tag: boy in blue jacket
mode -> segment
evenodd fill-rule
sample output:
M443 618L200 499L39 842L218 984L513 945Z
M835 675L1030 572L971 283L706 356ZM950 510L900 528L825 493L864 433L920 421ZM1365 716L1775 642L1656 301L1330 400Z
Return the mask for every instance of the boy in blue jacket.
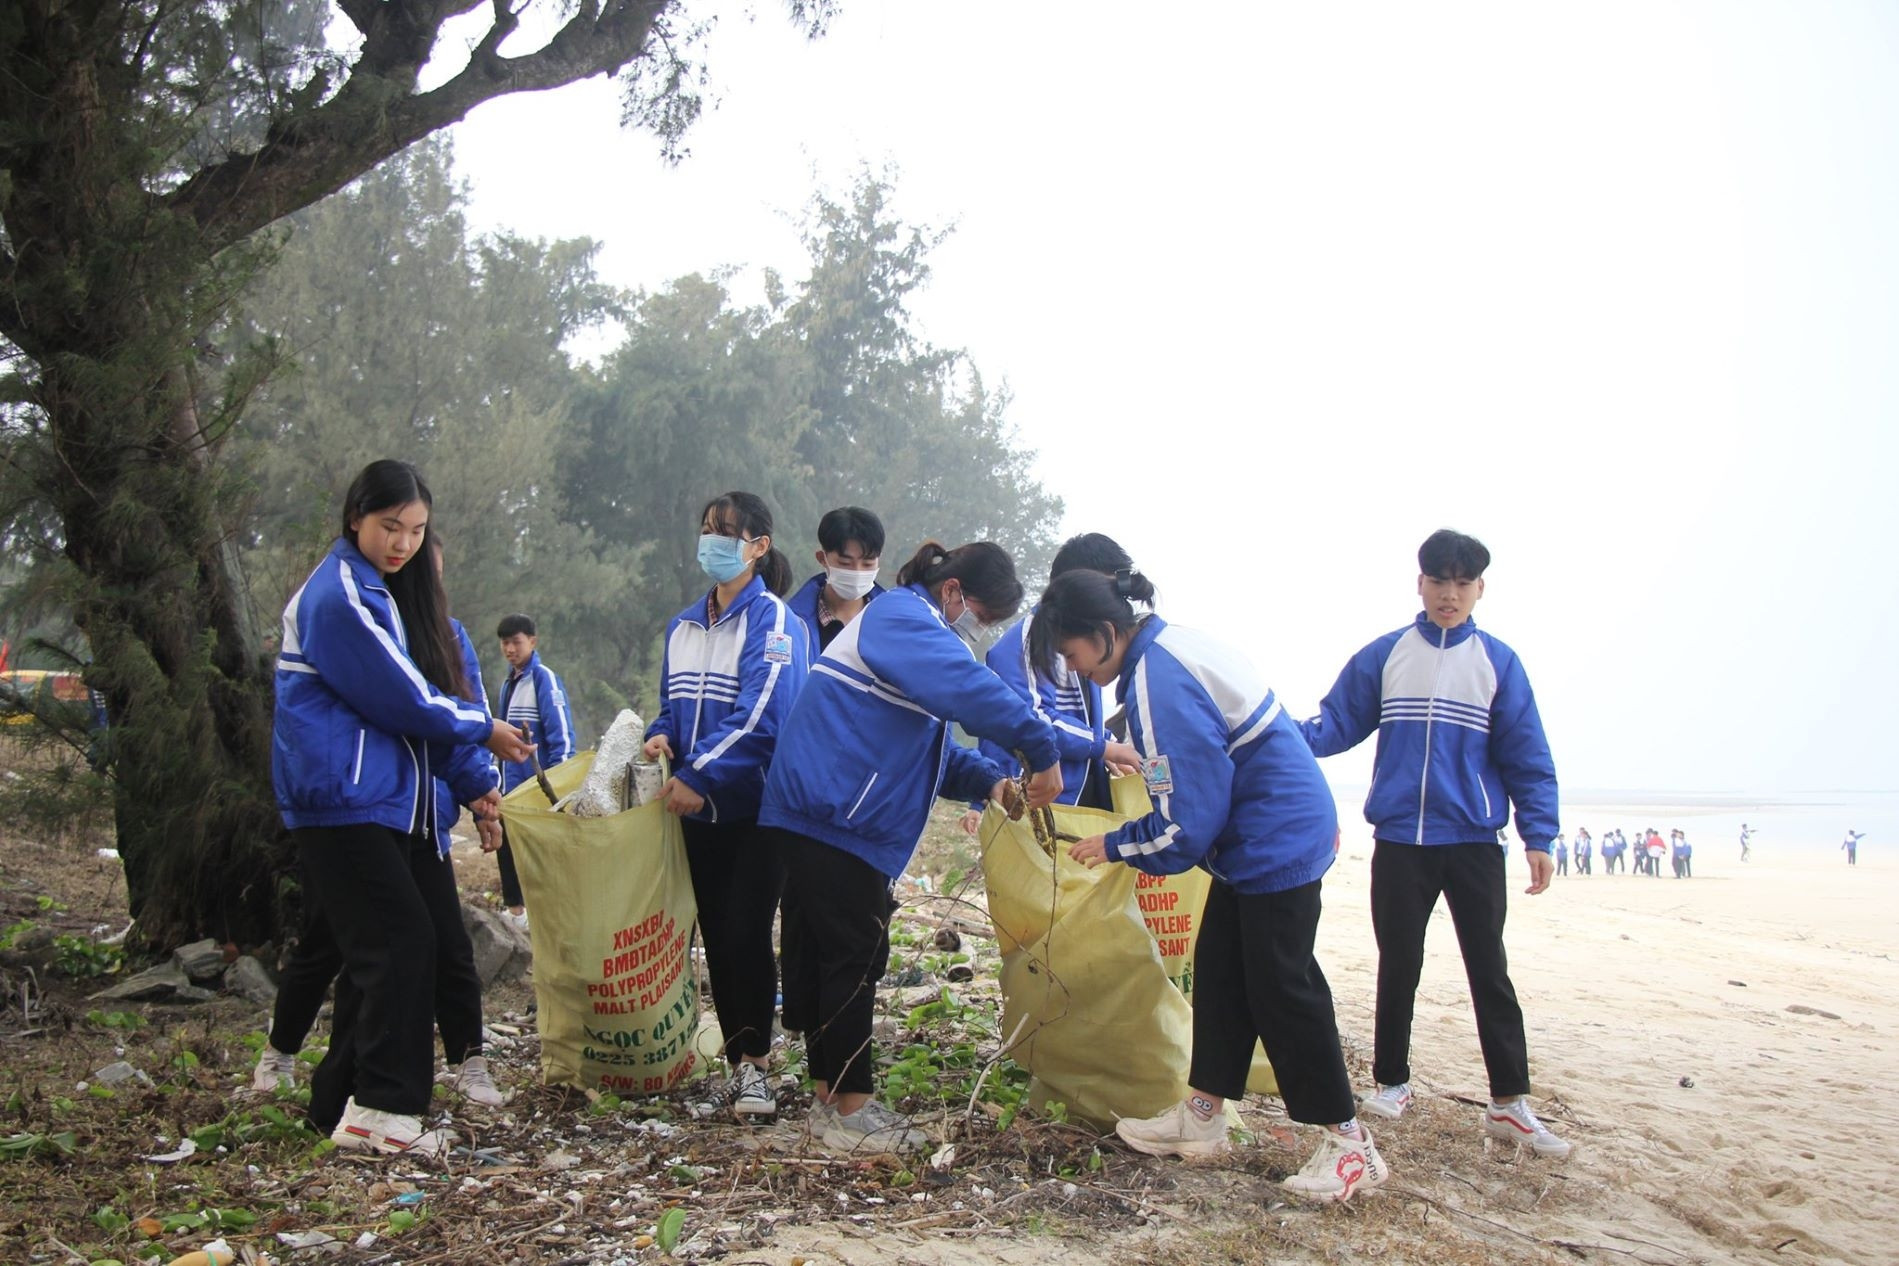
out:
M785 602L806 627L812 657L820 655L843 629L864 610L867 604L886 591L877 581L885 533L881 520L871 511L854 505L831 509L819 521L816 560L825 570L813 576Z
M1340 754L1378 732L1373 778L1364 813L1375 834L1371 899L1379 957L1373 1073L1378 1087L1361 1101L1364 1112L1395 1120L1411 1102L1409 1043L1427 921L1441 893L1449 907L1465 964L1492 1098L1483 1121L1487 1135L1529 1145L1539 1156L1564 1157L1571 1147L1537 1120L1524 1098L1531 1089L1522 1013L1509 977L1502 934L1507 910L1505 854L1496 843L1513 801L1531 873L1530 895L1546 891L1552 879L1551 843L1559 830L1558 789L1554 766L1526 674L1511 648L1477 628L1470 615L1483 590L1490 552L1475 538L1446 529L1432 534L1419 549L1421 612L1411 624L1378 639L1354 655L1323 702L1320 714L1299 724L1316 757Z
M569 758L575 750L572 718L563 684L539 659L536 623L526 614L510 614L499 622L497 634L509 671L502 689L498 712L511 726L530 728L542 768L552 768ZM525 931L527 924L524 899L510 846L504 841L496 852L504 902L510 918ZM501 790L504 795L534 776L533 762L504 762L501 767Z

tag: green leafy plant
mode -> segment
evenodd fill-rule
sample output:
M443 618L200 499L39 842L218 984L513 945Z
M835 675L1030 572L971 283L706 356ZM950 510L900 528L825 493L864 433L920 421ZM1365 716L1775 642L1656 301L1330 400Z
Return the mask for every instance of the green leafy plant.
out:
M56 1157L71 1156L77 1153L77 1138L71 1130L54 1133L20 1132L0 1140L0 1158L21 1158L39 1155Z
M107 1029L131 1032L145 1026L149 1022L142 1016L133 1012L119 1011L107 1012L99 1010L92 1010L87 1013L86 1018L89 1023Z
M667 1210L659 1219L654 1234L656 1244L663 1253L670 1253L678 1242L686 1220L686 1214L683 1208L676 1206Z
M124 967L124 956L121 948L114 946L104 946L84 937L72 935L58 935L53 940L55 970L69 977L83 979L115 974Z

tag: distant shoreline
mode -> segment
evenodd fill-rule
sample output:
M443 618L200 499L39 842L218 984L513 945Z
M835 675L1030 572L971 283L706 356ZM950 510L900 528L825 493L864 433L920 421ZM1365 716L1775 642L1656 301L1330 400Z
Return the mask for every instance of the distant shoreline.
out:
M1889 797L1899 801L1899 790L1784 792L1761 794L1730 792L1666 791L1634 789L1591 789L1571 790L1565 787L1561 792L1562 803L1567 806L1586 807L1652 807L1697 808L1709 811L1735 809L1763 810L1847 807L1869 798ZM1370 787L1362 784L1333 784L1334 797L1341 800L1363 799Z

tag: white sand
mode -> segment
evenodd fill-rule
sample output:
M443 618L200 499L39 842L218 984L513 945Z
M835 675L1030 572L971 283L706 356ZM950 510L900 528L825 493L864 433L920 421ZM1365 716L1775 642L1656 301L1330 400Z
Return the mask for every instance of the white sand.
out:
M1512 905L1506 940L1529 1035L1536 1105L1577 1148L1561 1169L1571 1199L1509 1220L1533 1236L1636 1248L1646 1260L1899 1262L1899 1162L1893 1148L1899 1073L1899 862L1823 860L1824 854L1746 866L1702 848L1692 881L1629 875L1562 878L1537 898L1520 895L1528 880L1520 849L1512 852ZM1486 1086L1453 930L1441 902L1432 924L1413 1040L1413 1073L1419 1091L1481 1098ZM1368 907L1370 841L1349 830L1344 855L1327 884L1319 952L1337 996L1341 1030L1369 1058L1376 963ZM1403 1177L1407 1121L1380 1132L1387 1157ZM1840 1017L1792 1013L1789 1006L1811 1007Z

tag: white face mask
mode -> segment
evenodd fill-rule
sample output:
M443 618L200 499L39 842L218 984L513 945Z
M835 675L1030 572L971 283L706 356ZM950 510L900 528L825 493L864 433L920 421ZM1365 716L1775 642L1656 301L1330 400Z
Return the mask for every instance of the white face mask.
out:
M877 574L876 570L862 570L827 567L828 586L838 597L846 601L855 601L870 593L875 585Z
M951 624L952 629L972 650L978 646L986 627L979 621L973 609L965 606L965 610Z

